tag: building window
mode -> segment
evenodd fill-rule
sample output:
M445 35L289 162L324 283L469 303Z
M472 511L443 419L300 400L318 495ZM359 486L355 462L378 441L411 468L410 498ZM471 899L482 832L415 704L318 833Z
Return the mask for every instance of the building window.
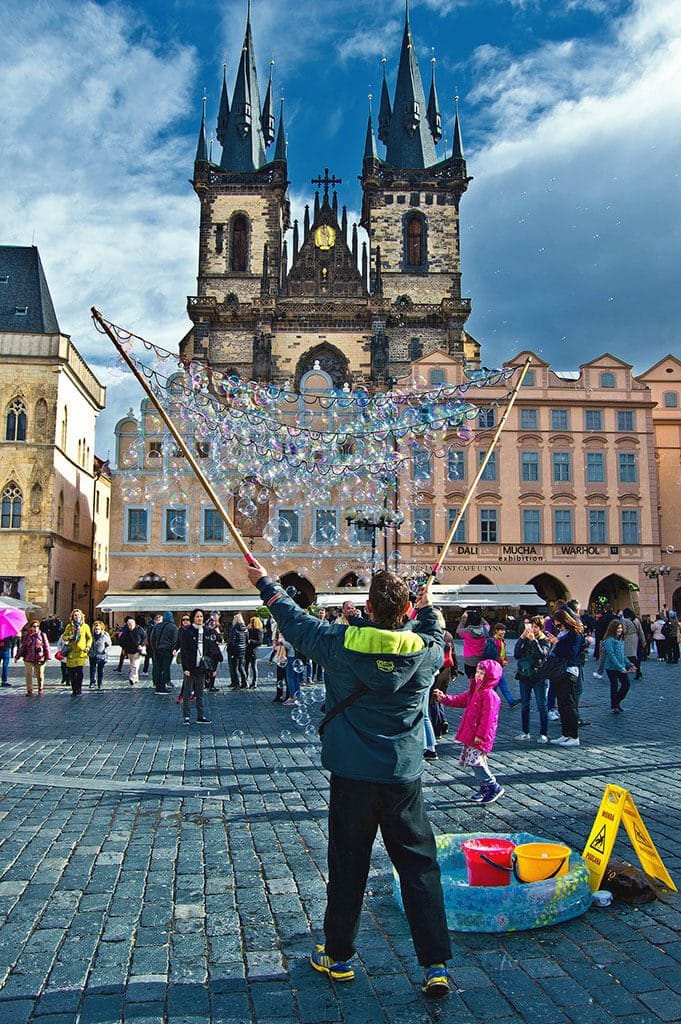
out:
M148 443L147 458L146 456L147 465L153 467L161 467L163 459L162 441L152 441Z
M585 430L588 432L602 431L603 427L602 422L602 411L597 409L587 409L585 412Z
M664 392L663 399L663 403L665 408L678 408L679 402L679 396L678 392L674 391L668 391Z
M446 383L446 377L444 369L438 368L432 368L429 373L429 381L432 386L438 386Z
M165 509L165 517L164 540L167 543L186 543L187 539L187 512L186 508L179 508L171 507Z
M424 217L415 213L405 218L405 237L406 267L413 269L425 269L427 260L426 247L426 221Z
M432 465L431 454L427 449L419 448L415 448L413 452L412 469L412 480L429 480L432 474Z
M133 507L126 510L126 543L148 543L148 510L145 508L137 508Z
M333 545L338 544L338 514L336 508L319 508L314 510L314 522L313 543L320 546Z
M534 508L530 509L523 509L522 514L523 543L529 544L540 543L541 537L540 510Z
M605 544L607 541L607 534L606 511L602 509L588 509L588 531L590 544Z
M108 521L110 514L110 497L107 496L105 504L105 517Z
M554 482L567 482L571 480L571 457L570 452L564 451L552 452L553 474L553 478Z
M639 516L638 510L621 510L621 542L625 545L638 545L640 541Z
M2 494L0 524L2 529L20 529L22 516L22 493L18 486L13 483L9 483L5 488Z
M521 478L523 482L535 482L539 481L539 453L531 451L523 451L521 454Z
M481 543L497 543L498 539L497 518L497 509L480 509L480 539Z
M61 449L65 452L67 447L68 425L68 411L66 406L64 406L63 415L61 425Z
M559 409L551 409L551 426L552 430L557 431L569 430L569 410L564 408Z
M73 535L75 539L78 539L80 535L80 521L81 517L80 512L80 505L78 501L77 501L74 508L73 517Z
M453 539L453 543L466 544L466 517L467 513L464 513L454 535ZM449 532L459 511L459 508L448 508L448 520L447 527Z
M497 478L497 454L496 451L491 453L490 457L484 469L480 479L484 481L495 481ZM482 463L487 452L479 451L479 463Z
M430 508L415 508L413 511L413 542L416 544L427 544L432 542L432 512Z
M635 415L633 410L617 410L617 430L621 432L631 432L635 431Z
M203 541L206 543L223 543L224 539L224 526L223 521L218 512L215 508L203 508Z
M614 374L610 372L604 372L600 374L600 384L601 388L613 389L616 385L616 380Z
M26 440L27 422L26 407L21 399L15 398L8 407L6 418L6 432L5 439L9 441L22 442Z
M57 505L56 529L59 534L63 534L64 528L64 499L63 492L60 492Z
M604 453L595 451L587 451L586 456L586 480L590 483L601 483L605 481L604 460Z
M98 489L95 493L95 514L99 514L100 508L100 493Z
M210 442L200 441L202 442L197 441L195 444L196 453L199 458L205 458L209 457L211 447Z
M279 509L278 514L278 544L300 544L300 515L297 509Z
M231 226L230 269L235 272L245 272L248 268L249 242L249 226L247 216L240 214L233 218Z
M573 544L573 525L572 510L567 507L562 509L554 509L554 543L561 544Z
M529 369L524 378L522 386L527 387L534 387L536 384L536 374L535 370Z
M465 452L462 450L454 450L450 449L448 452L447 471L447 477L449 481L460 480L465 480L466 471Z
M637 481L637 473L636 454L633 452L620 452L618 455L619 479L620 483L631 483Z
M496 411L493 407L488 409L480 409L478 416L478 425L479 429L487 429L494 428L496 424Z
M538 410L535 408L524 408L520 410L520 430L538 430Z

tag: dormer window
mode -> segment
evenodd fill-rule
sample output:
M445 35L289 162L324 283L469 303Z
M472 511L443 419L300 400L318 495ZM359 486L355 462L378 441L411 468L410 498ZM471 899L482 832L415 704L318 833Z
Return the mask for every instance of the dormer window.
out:
M28 316L28 306L16 306L15 311L15 316Z
M1 274L3 275L0 275L0 285L5 285L9 283L9 275L5 274Z
M610 389L615 388L616 384L615 375L611 372L603 372L600 376L600 385L602 388L606 388Z
M417 130L420 123L420 117L419 104L414 101L405 104L404 127L409 131L414 132Z

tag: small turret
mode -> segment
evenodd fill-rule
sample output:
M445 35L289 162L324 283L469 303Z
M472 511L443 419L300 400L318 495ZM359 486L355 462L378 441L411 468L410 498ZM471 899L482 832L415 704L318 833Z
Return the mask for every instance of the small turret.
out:
M442 119L437 92L435 80L435 58L433 57L431 61L431 84L427 112L427 117L431 134L436 145L442 137Z
M203 96L203 108L202 117L196 153L195 162L208 162L208 152L206 134L206 96Z
M230 112L227 84L226 80L227 64L223 63L223 79L217 124L216 136L222 147L224 147Z
M265 146L267 149L275 139L275 121L273 101L273 92L272 71L274 64L274 60L270 60L270 69L268 85L262 110L261 119L261 124Z
M386 59L384 55L382 59L383 69L383 75L380 104L378 126L378 137L380 141L387 145L389 137L392 114L392 109L386 77Z
M280 105L280 114L274 158L274 162L286 162L287 158L287 151L286 136L284 122L284 100L281 96Z
M455 97L456 110L452 152L452 157L455 159L464 160L464 155L458 110L459 96Z

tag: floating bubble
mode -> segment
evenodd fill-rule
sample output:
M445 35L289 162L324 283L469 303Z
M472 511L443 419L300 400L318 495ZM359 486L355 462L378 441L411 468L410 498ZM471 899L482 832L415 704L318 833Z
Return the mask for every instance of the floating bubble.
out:
M285 730L280 733L280 738L284 744L288 744L292 742L292 735L289 730Z
M242 730L237 729L232 733L231 738L234 743L241 743L243 740L244 734Z
M305 663L299 659L295 659L292 666L294 671L298 674L303 674L305 671ZM288 587L287 590L288 593Z

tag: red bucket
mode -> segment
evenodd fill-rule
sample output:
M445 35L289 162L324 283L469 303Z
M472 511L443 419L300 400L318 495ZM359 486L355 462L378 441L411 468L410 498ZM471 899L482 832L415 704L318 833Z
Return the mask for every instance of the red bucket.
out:
M512 868L512 855L516 845L511 841L499 838L476 838L465 841L461 847L464 854L469 886L506 886L510 884L510 880Z

